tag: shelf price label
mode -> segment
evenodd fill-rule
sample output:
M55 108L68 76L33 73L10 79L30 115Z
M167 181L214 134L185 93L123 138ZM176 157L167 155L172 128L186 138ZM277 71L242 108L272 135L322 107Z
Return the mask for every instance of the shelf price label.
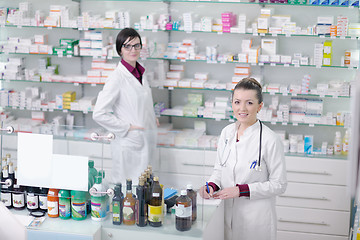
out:
M272 67L276 66L276 63L270 63L270 66L274 66Z
M277 37L279 35L276 33L272 33L273 38L274 37Z
M75 81L74 86L79 86L79 84L80 83L76 82Z
M65 113L68 113L68 110L67 109L63 109L64 114Z
M291 34L290 33L286 33L285 36L287 37L291 37Z
M72 55L67 55L67 58L72 58Z
M322 38L325 38L325 35L321 35L318 37Z
M262 36L265 36L265 33L261 33L258 35Z
M215 118L215 121L221 121L221 119L219 118Z
M53 112L55 110L53 108L49 108L48 110L49 112Z
M174 90L174 87L168 87L168 90Z
M298 126L298 123L297 122L293 122L293 126Z
M92 83L91 86L94 87L96 86L96 83Z
M273 125L276 125L276 121L271 121L272 126Z
M264 63L258 63L259 66L264 66Z
M229 122L235 122L235 120L231 118L230 117Z
M52 27L48 26L50 27L47 27L48 30L52 30Z
M58 55L59 58L62 58L63 57L63 53L61 52L59 52Z
M22 25L17 25L17 28L22 29Z
M308 125L310 126L308 127L312 127L316 126L312 123Z
M152 32L156 33L157 31L158 33L158 29L152 29Z
M258 33L253 33L253 36L258 36Z
M282 126L283 125L285 126L289 124L286 122L282 122Z
M218 35L222 35L224 33L222 32L217 32Z
M284 64L284 67L289 67L291 65L289 64Z

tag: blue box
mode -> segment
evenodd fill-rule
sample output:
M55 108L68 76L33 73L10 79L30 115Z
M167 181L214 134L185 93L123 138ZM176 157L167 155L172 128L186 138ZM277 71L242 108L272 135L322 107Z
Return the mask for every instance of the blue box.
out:
M359 0L349 0L349 6L359 6Z
M313 152L313 143L314 137L311 135L307 135L305 136L304 137L304 153L308 154L312 154Z
M329 5L339 5L339 0L329 0Z
M350 5L349 4L349 0L339 0L339 5L346 6Z
M319 0L319 5L329 5L329 0Z
M319 0L309 0L309 5L319 5Z

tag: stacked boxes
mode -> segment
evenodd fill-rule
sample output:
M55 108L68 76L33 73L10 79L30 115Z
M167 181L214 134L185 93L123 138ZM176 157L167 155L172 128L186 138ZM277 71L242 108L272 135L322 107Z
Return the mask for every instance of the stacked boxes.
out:
M302 82L301 93L303 94L307 94L309 93L309 89L311 76L309 75L304 75L303 80L302 78Z
M347 36L348 32L348 29L349 21L348 17L342 16L338 16L337 19L337 23L336 28L337 32L336 35L339 36Z
M76 92L72 91L70 91L63 93L62 96L63 109L71 109L71 102L74 102L76 99Z
M230 28L236 25L236 14L234 14L231 12L225 12L221 14L222 27L222 31L228 33L230 33Z
M6 80L23 80L24 78L24 58L8 58L8 60L7 62L2 65L4 65L4 69L2 71L2 78Z
M212 17L203 17L201 18L200 31L206 32L210 32L212 31L212 27L213 19Z
M192 32L193 30L193 25L192 14L190 13L183 13L183 25L184 29L182 29L186 32Z
M357 50L349 50L345 51L344 65L350 67L358 67L359 65L359 50L355 49Z
M164 86L167 87L178 87L178 83L184 76L184 65L172 65L174 64L170 65L170 71L166 73L166 79L164 83Z
M321 43L317 43L315 44L314 53L314 65L319 66L321 66L323 63L323 57L324 51L323 53L324 47L325 46Z
M99 57L103 55L103 48L105 48L108 44L108 40L107 36L105 32L95 31L86 31L84 35L84 39L80 39L79 44L80 55L83 56L88 56Z
M324 42L323 53L323 65L326 66L331 66L332 64L332 41L330 40L328 40Z

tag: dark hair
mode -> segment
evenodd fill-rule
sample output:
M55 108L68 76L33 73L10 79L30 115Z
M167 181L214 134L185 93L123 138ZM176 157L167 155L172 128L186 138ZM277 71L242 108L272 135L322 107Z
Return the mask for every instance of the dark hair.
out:
M125 29L121 30L117 36L116 41L116 48L117 52L121 57L121 49L127 39L130 38L129 41L130 41L138 37L140 41L141 46L142 46L142 42L141 38L139 34L135 29L131 28L123 28Z
M259 103L263 102L262 91L262 87L258 81L257 81L253 78L247 77L249 78L244 78L237 83L233 91L232 92L232 98L233 98L235 90L242 89L250 90L254 90L256 91L256 95L259 102Z

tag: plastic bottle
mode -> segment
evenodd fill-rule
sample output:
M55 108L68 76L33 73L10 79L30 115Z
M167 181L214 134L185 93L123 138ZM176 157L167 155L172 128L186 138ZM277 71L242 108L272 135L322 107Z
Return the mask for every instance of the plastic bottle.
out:
M40 210L46 212L48 211L47 200L47 196L49 189L47 188L40 187L39 200L39 206Z
M112 220L114 225L119 225L122 223L123 215L123 208L122 203L123 199L123 195L121 191L121 187L122 187L121 183L116 185L115 184L114 191L115 193L112 202L112 212L113 220Z
M8 209L12 208L12 195L10 191L8 186L6 185L1 185L1 195L0 193L1 200ZM4 182L8 179L9 179L8 172L8 166L4 166L2 170L2 174L1 181Z
M338 130L335 135L334 144L334 154L336 155L340 155L342 150L342 143L341 134Z
M71 216L71 203L70 199L71 199L70 191L68 190L60 190L58 194L59 200L59 217L62 219L69 219Z
M137 196L135 208L136 210L136 218L135 216L136 223L138 226L143 227L147 225L147 205L145 199L145 187L144 189L145 180L143 177L139 177L139 184L136 189L136 194Z
M150 197L150 201L148 207L148 219L149 225L154 227L158 227L162 225L163 218L162 203L162 198L163 194L162 189L159 183L159 178L156 176L154 176L154 180L152 185Z
M344 137L342 141L342 154L344 155L348 155L349 149L349 133L347 129L344 136Z
M91 196L91 216L92 220L97 221L101 221L105 219L106 218L107 208L106 194L102 193L96 193L99 192L105 192L106 190L103 185L102 182L102 177L100 176L96 176L95 179L95 183L93 187L94 190L95 188L95 194L94 192Z
M88 167L89 175L91 175L93 178L93 183L95 180L95 178L98 174L97 170L94 168L94 162L93 160L89 160L88 163L88 165L89 169Z
M102 184L104 188L104 191L108 191L106 190L109 189L109 184L106 178L105 177L105 171L103 170L99 170L97 175L102 177ZM110 207L111 203L110 198L107 194L105 195L106 201L106 212L109 213L110 211Z
M123 200L123 223L126 225L134 225L135 223L135 213L136 215L135 208L135 200L132 193L132 181L131 179L127 179L126 184L127 184L126 191L126 195Z
M21 210L25 209L25 189L24 187L17 184L17 169L15 169L15 179L12 196L13 206L15 210Z
M50 188L48 192L47 202L48 210L48 216L54 218L59 217L59 199L58 195L59 191L58 189L54 189Z
M77 220L82 220L86 219L87 216L86 203L88 196L88 192L80 191L76 191L72 190L71 193L71 213L72 219Z
M179 196L176 200L176 213L175 211L176 219L176 229L179 231L187 231L191 229L192 221L192 204L191 200L187 195L187 191L185 190L181 190L181 196Z
M187 186L187 196L191 199L192 203L192 221L194 222L196 220L197 216L197 195L196 191L194 191L192 186L193 185L189 184Z

